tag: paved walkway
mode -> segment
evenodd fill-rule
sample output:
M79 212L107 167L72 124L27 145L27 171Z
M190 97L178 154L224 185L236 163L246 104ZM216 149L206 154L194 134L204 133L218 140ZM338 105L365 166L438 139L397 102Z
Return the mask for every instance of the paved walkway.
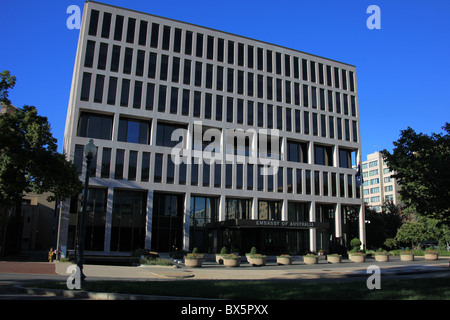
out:
M183 279L188 281L201 280L290 280L288 281L347 279L358 277L368 277L367 269L374 265L380 268L382 276L399 275L410 275L422 273L433 273L450 276L450 257L442 257L435 261L427 261L422 257L416 257L415 261L409 262L403 262L397 257L391 257L390 262L381 263L369 258L363 263L354 263L344 259L340 264L330 264L323 260L314 265L305 265L301 259L294 260L292 265L283 266L277 265L275 261L268 261L267 266L255 267L243 262L239 268L228 268L213 262L205 262L201 268L187 268L181 264L177 267L151 266L137 266L133 267L123 266L89 265L84 265L84 273L88 279L101 279L142 281L157 280L161 281L168 280L179 280ZM0 279L2 273L13 273L49 275L68 277L67 269L70 263L46 262L0 261ZM135 299L182 299L178 298L96 293L89 293L81 291L61 290L57 294L77 298L112 300ZM45 289L33 289L16 286L16 290L32 294L56 294Z

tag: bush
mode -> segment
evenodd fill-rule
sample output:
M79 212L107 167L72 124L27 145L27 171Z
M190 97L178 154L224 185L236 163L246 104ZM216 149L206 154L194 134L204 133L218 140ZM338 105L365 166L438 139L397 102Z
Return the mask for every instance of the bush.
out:
M358 249L358 251L361 245L361 241L357 238L355 238L350 241L350 246L354 248L352 249Z
M256 247L252 247L250 253L250 255L254 255L257 254L257 250Z
M227 250L225 246L223 247L222 248L220 252L221 255L223 255L227 254Z

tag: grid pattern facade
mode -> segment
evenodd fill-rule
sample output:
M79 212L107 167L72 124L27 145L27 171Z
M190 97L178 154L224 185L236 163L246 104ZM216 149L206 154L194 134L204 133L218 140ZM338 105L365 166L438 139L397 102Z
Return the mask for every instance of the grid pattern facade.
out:
M377 212L381 212L383 205L387 202L391 202L395 205L399 204L398 194L399 186L395 178L391 177L394 173L388 168L379 152L375 152L367 156L367 161L362 162L363 182L363 196L365 204L371 207Z
M174 223L179 226L175 236L185 250L197 243L196 237L203 238L206 224L235 219L288 221L298 219L294 213L298 203L305 205L304 221L322 222L323 205L330 206L331 231L336 237L342 236L342 207L361 205L361 196L352 165L360 150L359 121L355 66L350 65L267 43L173 20L93 2L86 2L76 59L65 132L64 151L77 166L83 178L86 171L82 148L92 138L99 149L90 172L91 186L98 195L91 199L91 238L99 238L90 249L104 251L125 251L142 245L149 249L155 245L156 223L166 224L156 215L174 217ZM70 218L60 229L60 242L68 249L76 231L69 226L76 225L77 200L71 199L61 208ZM216 152L221 155L212 162L199 160L194 151L203 151L212 140L205 139L208 128L216 130ZM316 250L321 242L318 229L310 228L307 235L309 248ZM181 164L174 164L171 153L176 145L188 150ZM267 159L276 159L279 171L273 175L263 175L261 170L267 166ZM124 234L133 238L131 246L115 245ZM121 210L134 212L128 222L120 220ZM181 140L172 141L172 132L183 129ZM262 141L272 141L272 150L264 150ZM120 209L119 199L126 199L131 204ZM235 135L239 130L245 133L241 144ZM158 242L173 240L165 239L162 232Z

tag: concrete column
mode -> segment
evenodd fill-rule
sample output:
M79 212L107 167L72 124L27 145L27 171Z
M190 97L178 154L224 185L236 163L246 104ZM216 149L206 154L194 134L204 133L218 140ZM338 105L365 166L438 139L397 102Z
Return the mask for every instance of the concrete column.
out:
M189 245L190 221L190 216L191 210L190 205L191 195L188 191L185 195L184 208L184 214L183 223L184 227L183 242L183 250L188 251L189 251Z
M365 223L365 215L364 206L362 205L360 206L359 217L359 233L361 244L361 249L367 249L366 246L366 242Z
M113 211L113 202L114 190L111 186L107 192L107 204L106 211L105 228L104 249L105 252L110 252L111 242L112 219Z
M316 238L316 228L310 228L310 250L311 252L315 252L317 247ZM316 220L316 214L315 209L316 211L316 205L315 201L311 201L310 206L310 220L311 222L315 222Z
M149 250L151 249L152 231L152 223L153 211L154 191L152 190L148 190L147 203L147 210L146 227L145 248L145 249Z
M341 208L341 204L339 203L336 204L335 217L335 234L337 238L338 238L342 237L342 219Z

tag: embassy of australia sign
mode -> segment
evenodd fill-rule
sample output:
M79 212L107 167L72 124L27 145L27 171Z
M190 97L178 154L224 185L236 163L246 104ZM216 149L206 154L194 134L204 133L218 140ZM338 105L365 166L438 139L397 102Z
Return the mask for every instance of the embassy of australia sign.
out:
M221 226L226 227L252 228L259 228L263 227L272 228L298 229L321 228L328 228L329 224L328 222L323 222L321 223L317 222L295 221L266 220L257 220L237 219L229 220L221 222Z

